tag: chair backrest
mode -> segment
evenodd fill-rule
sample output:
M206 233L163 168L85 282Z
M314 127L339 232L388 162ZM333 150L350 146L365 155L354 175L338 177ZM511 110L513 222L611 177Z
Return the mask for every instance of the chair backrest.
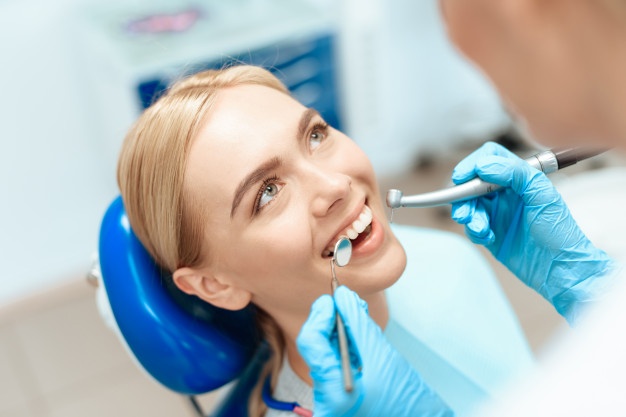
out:
M99 260L103 284L114 319L123 341L139 364L156 380L171 390L188 395L202 394L218 388L240 376L252 359L260 341L254 322L254 311L252 307L236 312L219 309L183 293L172 284L168 273L159 268L133 233L124 209L122 201L119 196L108 208L101 225L99 245Z

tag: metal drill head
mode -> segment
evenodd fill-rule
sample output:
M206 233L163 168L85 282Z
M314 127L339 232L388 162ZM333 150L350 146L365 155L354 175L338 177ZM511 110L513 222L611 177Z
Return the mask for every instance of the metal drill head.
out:
M401 200L403 195L402 191L401 191L397 189L391 189L387 191L386 200L387 206L393 209L396 209L401 207Z

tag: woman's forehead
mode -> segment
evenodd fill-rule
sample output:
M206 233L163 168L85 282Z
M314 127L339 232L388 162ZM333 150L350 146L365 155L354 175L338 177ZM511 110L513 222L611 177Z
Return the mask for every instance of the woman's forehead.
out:
M216 97L216 101L209 111L192 143L188 156L186 174L186 183L194 189L230 194L244 175L267 159L288 154L297 143L296 134L302 115L307 109L288 95L269 87L254 85L243 85L222 90Z
M284 140L286 136L293 136L297 129L299 121L306 108L288 95L272 88L258 85L244 85L225 89L219 92L213 105L204 119L194 141L193 148L197 144L223 152L231 151L238 153L251 148L261 148L276 145Z
M297 119L305 109L301 104L285 93L272 88L260 85L242 85L224 89L218 93L213 107L205 124L210 128L217 130L223 126L230 130L233 126L254 128L258 125L262 126L268 121L277 121L288 124L291 119Z

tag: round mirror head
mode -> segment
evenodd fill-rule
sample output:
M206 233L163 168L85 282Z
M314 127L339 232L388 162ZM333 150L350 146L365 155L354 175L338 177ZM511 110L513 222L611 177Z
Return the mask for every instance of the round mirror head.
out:
M341 237L337 242L334 249L333 260L337 266L342 267L348 264L351 258L352 250L352 245L350 240L346 237Z

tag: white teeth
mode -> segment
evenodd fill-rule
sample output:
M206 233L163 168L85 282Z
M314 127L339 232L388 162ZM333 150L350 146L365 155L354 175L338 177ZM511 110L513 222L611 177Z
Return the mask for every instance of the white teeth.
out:
M364 223L362 222L360 216L359 219L355 220L352 224L352 229L354 229L357 233L361 233L364 229Z
M357 220L354 221L352 225L353 229L358 233L362 233L369 224L371 223L372 219L372 214L370 209L366 206L367 210L363 210L363 211Z
M357 219L352 223L351 227L346 230L346 233L351 240L354 240L361 233L367 228L367 226L371 224L372 218L372 214L371 210L368 206L364 206L364 208L358 219Z
M368 206L364 205L364 207L361 213L357 219L341 234L344 236L346 236L351 240L357 239L358 235L368 228L371 224L373 219L372 211ZM331 256L334 246L330 246L324 251L323 256ZM331 243L334 245L335 241Z

